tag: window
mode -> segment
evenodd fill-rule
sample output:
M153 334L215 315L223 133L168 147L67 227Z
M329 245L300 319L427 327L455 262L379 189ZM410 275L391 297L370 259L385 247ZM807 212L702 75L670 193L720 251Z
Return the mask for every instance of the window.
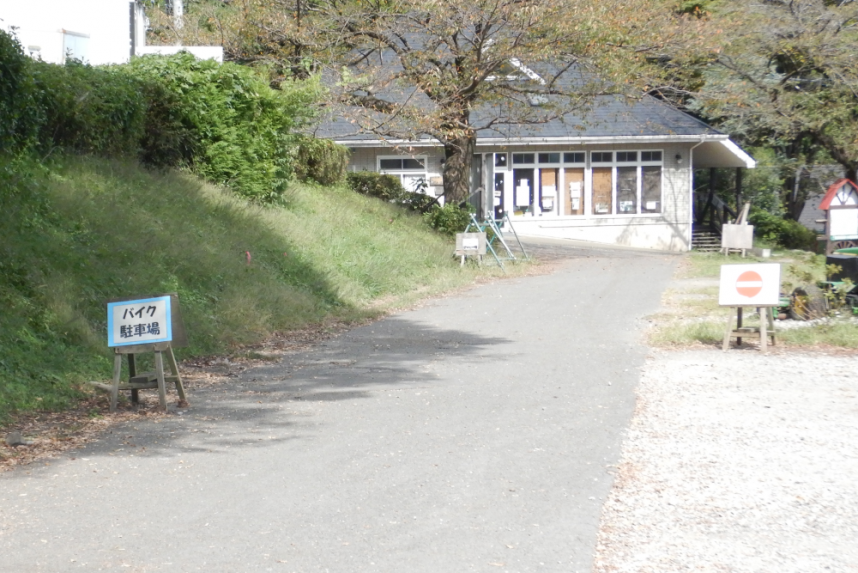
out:
M617 150L588 152L583 151L519 153L512 153L509 159L513 179L495 179L496 195L506 183L513 194L501 201L512 215L522 217L560 216L571 217L646 216L662 213L663 151Z
M564 197L564 215L584 215L584 205L585 199L584 195L585 185L585 168L566 168L564 171L564 181L567 192L567 197Z
M425 170L425 159L401 158L389 159L380 159L380 169L385 170L394 170L398 171L409 170Z
M641 213L661 213L662 172L662 166L643 166L642 171L643 175ZM662 152L654 152L660 156Z
M506 168L508 161L508 157L506 153L496 153L495 156L495 167Z
M637 214L638 179L638 167L617 167L617 214ZM618 152L618 161L620 155Z
M606 215L612 213L613 172L613 168L609 167L592 168L592 213L595 215Z
M414 192L425 192L427 187L426 162L426 157L420 157L412 158L406 157L380 157L378 160L378 172L391 175L398 177L401 181L406 190Z
M555 164L560 162L560 153L539 153L538 156L538 161L540 164L547 163L553 163Z
M76 60L84 63L88 61L88 53L89 35L63 30L63 62L70 60Z
M616 152L591 152L592 196L592 215L627 215L654 214L662 212L662 151L618 151Z
M641 161L646 162L662 162L662 151L646 151L641 153Z

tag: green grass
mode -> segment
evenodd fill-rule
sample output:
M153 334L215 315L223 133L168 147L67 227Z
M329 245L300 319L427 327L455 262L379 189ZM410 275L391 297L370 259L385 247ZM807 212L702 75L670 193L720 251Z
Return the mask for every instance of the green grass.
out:
M710 344L720 343L723 339L726 322L708 321L685 323L667 321L660 324L649 338L650 342L658 346L684 346L695 343Z
M3 198L0 230L0 420L15 411L66 407L81 395L83 381L109 378L112 364L106 346L106 299L177 291L191 346L178 352L180 357L233 351L277 332L331 319L361 320L427 296L474 282L476 277L497 270L460 269L451 255L452 241L428 229L419 218L378 200L357 195L345 189L295 185L287 191L285 206L260 208L183 172L152 173L132 163L62 156L48 170L26 160L0 166L0 192Z
M789 346L799 346L803 347L826 346L845 348L858 348L858 328L854 324L833 322L829 324L803 328L778 331L778 339Z

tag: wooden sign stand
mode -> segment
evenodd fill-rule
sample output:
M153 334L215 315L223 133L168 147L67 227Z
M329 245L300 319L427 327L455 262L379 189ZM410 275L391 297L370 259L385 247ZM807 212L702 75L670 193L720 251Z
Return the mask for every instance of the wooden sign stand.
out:
M172 340L135 344L127 344L112 346L114 351L114 361L113 378L110 384L90 382L93 386L108 392L110 401L110 412L116 412L119 390L130 390L132 403L139 404L139 389L158 389L161 410L167 411L166 392L166 382L175 383L180 407L188 407L183 384L178 368L173 349L188 346L187 337L181 316L177 293L167 293L159 298L170 297L170 314L169 321L172 331ZM138 374L136 367L136 354L154 352L155 370ZM129 375L128 383L121 383L122 356L127 356ZM127 297L108 301L108 303L131 302L150 299L152 297ZM165 376L164 367L164 357L166 355L171 374Z
M165 411L167 410L166 395L166 382L174 382L181 404L187 404L183 385L171 344L167 342L159 343L118 347L114 348L115 356L112 384L107 384L92 382L93 385L108 392L110 400L110 412L115 412L118 400L118 394L120 390L131 390L133 403L139 403L138 390L158 388L160 407ZM155 370L137 374L135 355L153 351L155 359ZM129 378L128 383L120 383L123 355L128 356ZM171 375L165 377L163 354L166 354Z
M750 338L759 339L761 352L766 353L767 351L768 340L770 337L772 346L776 346L776 340L774 322L770 306L757 307L759 313L761 318L759 327L743 327L743 307L739 306L733 306L729 308L736 310L736 329L732 328L733 318L732 311L728 316L723 342L722 350L726 352L729 348L730 340L734 338L736 339L737 346L741 346L744 338Z

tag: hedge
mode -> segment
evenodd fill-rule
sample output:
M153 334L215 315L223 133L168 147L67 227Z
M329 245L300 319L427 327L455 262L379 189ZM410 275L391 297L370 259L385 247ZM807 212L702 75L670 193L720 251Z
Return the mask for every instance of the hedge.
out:
M318 78L302 81L287 81L272 90L265 75L249 67L194 58L191 54L134 58L130 64L100 67L73 62L61 66L35 61L25 56L17 39L0 30L0 148L0 153L14 153L29 149L48 155L55 148L110 157L136 157L145 164L157 167L186 166L213 182L227 185L240 194L260 202L276 201L294 175L328 184L341 180L348 157L346 148L296 134L314 118L315 104L323 94Z

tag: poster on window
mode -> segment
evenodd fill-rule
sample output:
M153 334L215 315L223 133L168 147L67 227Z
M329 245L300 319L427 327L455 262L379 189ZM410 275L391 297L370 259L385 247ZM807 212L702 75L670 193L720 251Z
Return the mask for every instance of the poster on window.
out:
M523 179L516 188L515 191L515 206L529 206L530 202L530 188L529 181Z

